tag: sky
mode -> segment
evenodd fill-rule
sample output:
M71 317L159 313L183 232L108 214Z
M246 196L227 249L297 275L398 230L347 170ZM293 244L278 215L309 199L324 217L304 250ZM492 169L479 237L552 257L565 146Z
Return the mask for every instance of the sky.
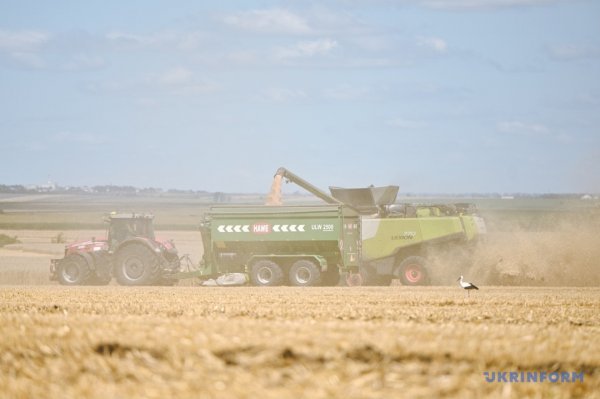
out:
M401 193L535 193L600 192L600 1L588 0L443 0L236 1L216 2L180 1L0 1L0 184L43 184L49 179L60 185L119 185L232 192L267 192L277 167L283 166L320 187L399 184Z

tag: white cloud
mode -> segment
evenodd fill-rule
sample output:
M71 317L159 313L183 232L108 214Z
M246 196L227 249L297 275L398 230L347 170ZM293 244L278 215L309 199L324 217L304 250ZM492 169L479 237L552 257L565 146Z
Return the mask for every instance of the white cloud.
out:
M401 118L396 118L388 121L387 123L389 126L403 130L415 130L422 129L427 127L427 123L420 121Z
M133 34L124 32L114 31L105 35L105 38L111 43L123 46L150 47L174 49L182 51L189 51L197 49L206 39L206 34L199 31L186 32L168 31L162 31L145 35Z
M263 97L270 101L281 103L295 100L299 100L307 98L307 94L302 90L296 90L281 88L274 87L268 89L263 92Z
M592 58L596 58L600 57L600 46L596 45L588 44L563 44L559 45L554 45L549 48L550 56L555 59L568 61L569 60L575 60Z
M0 50L15 51L30 51L38 48L49 41L50 35L44 32L36 31L15 31L15 32L0 30Z
M247 12L243 12L225 16L223 20L226 24L237 28L262 33L297 34L310 34L312 30L304 18L285 9L267 9L263 10L255 10Z
M368 88L352 86L350 85L344 85L333 88L327 89L323 93L326 98L337 100L349 101L362 99L366 97L370 92Z
M549 4L559 2L565 0L420 0L419 3L426 7L438 9L463 9L467 10L472 9L484 9L505 8L527 6L532 6Z
M434 37L417 37L417 45L422 46L420 47L425 47L438 53L445 53L448 47L446 41L440 38Z
M29 68L38 69L45 68L46 64L45 60L37 54L32 52L12 52L8 54L8 58L17 65Z
M182 66L178 66L167 70L160 74L151 76L148 82L151 85L156 84L159 89L165 90L171 94L180 95L198 94L212 92L218 89L217 85L213 83L197 78L191 70Z
M62 131L57 133L52 136L52 140L56 142L65 143L74 143L90 145L98 145L107 143L107 140L103 137L95 134L87 133L74 133L67 131Z
M276 53L277 57L281 59L288 58L307 57L311 57L319 55L326 55L338 46L337 41L330 39L320 39L318 40L301 42L289 47L279 48Z
M497 127L500 132L506 133L523 135L528 136L546 136L550 133L550 129L543 125L535 123L527 123L519 121L504 121L499 123Z
M67 63L63 64L62 69L68 71L78 71L96 69L103 68L106 64L105 59L97 55L79 54L72 57Z
M166 71L160 75L159 80L162 84L169 85L177 85L188 84L192 81L193 75L189 69L179 66L180 67L175 67Z

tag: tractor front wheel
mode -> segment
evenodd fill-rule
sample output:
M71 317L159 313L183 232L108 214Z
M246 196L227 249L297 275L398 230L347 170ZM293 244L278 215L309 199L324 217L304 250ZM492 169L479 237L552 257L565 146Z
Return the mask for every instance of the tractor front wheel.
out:
M257 286L278 286L282 284L283 278L283 272L280 266L275 262L268 260L260 260L251 265L250 278L251 284Z
M289 274L289 280L291 285L296 286L302 287L319 285L321 280L321 273L318 267L311 260L302 259L293 263L290 269Z
M160 264L156 255L148 248L142 245L134 244L121 249L117 254L114 272L116 280L120 285L133 286L151 285L157 282L160 272Z
M83 257L72 254L60 261L58 269L58 280L61 285L67 285L71 286L88 284L93 273L87 261Z

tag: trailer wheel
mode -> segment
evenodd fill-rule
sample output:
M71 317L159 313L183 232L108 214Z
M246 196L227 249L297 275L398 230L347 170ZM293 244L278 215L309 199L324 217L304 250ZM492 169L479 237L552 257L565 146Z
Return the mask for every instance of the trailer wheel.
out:
M425 265L426 261L423 257L417 256L409 256L400 263L395 272L400 275L399 276L403 285L415 286L427 284L429 277Z
M77 255L72 254L60 261L58 269L58 280L61 285L67 285L71 286L87 284L92 276L92 271L86 260L82 257Z
M295 262L292 265L289 272L289 280L291 285L304 287L305 286L312 286L319 285L321 280L321 273L319 269L312 261L303 259Z
M282 284L283 278L283 273L281 267L275 262L268 260L259 260L253 264L251 268L250 279L252 285L259 286L277 286Z
M114 271L117 282L121 285L131 286L150 285L155 283L160 273L160 265L157 256L147 247L138 244L134 244L125 247L119 251L116 257L116 262Z

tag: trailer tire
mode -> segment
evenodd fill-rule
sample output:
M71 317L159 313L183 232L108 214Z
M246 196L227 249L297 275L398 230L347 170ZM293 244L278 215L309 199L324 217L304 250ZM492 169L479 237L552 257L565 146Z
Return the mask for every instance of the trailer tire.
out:
M117 254L114 272L116 280L120 285L133 286L152 285L156 282L160 273L160 263L158 258L148 247L138 244L132 244L121 249Z
M426 267L426 259L420 256L409 256L402 261L398 266L395 273L398 274L403 285L414 286L425 285L429 282L429 278Z
M60 284L69 286L84 285L89 284L91 278L93 273L86 259L79 255L71 254L60 261L58 265L57 277Z
M293 263L290 269L289 274L289 280L291 285L300 287L313 286L320 285L321 279L321 273L318 267L311 260L302 259Z
M282 284L283 280L283 272L280 266L276 263L270 260L258 260L251 266L250 279L252 285L259 286L278 286Z

